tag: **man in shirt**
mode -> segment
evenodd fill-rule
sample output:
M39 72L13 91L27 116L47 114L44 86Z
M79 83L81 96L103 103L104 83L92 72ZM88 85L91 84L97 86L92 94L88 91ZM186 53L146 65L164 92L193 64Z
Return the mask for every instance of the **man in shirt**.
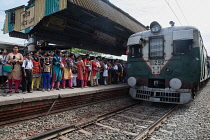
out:
M28 92L28 93L32 93L31 89L32 79L32 74L33 62L32 62L30 53L26 53L26 58L23 62L22 67L23 71L22 82L22 91L24 95L26 92L26 88Z

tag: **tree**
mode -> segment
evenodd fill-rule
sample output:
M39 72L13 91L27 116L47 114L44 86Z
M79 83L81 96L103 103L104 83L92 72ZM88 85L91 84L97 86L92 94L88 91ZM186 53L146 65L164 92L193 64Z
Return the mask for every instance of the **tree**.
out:
M83 49L76 48L72 48L71 51L76 53L80 53L94 55L102 55L102 53L95 52Z

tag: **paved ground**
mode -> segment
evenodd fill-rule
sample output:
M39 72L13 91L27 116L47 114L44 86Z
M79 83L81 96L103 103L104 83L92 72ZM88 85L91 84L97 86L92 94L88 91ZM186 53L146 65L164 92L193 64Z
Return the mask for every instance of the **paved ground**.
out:
M56 99L60 97L63 98L75 96L82 95L97 93L107 91L115 90L120 89L126 88L130 87L126 84L111 84L113 85L104 86L104 85L93 87L83 88L65 89L50 91L51 92L45 91L46 92L39 91L35 91L32 93L25 93L27 94L17 93L19 94L12 93L12 96L8 96L4 97L3 94L3 90L0 91L0 106L2 105L15 104L19 103L24 102L38 101L46 99Z

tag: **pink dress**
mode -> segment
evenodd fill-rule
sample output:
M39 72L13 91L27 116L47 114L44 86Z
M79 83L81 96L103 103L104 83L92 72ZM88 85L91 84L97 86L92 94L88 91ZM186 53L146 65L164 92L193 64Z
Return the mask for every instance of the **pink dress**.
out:
M78 62L77 65L77 71L78 71L77 75L77 79L82 80L84 79L84 73L83 73L85 68L84 65L83 61L82 60Z
M88 73L89 75L88 67L85 67L84 79L82 80L88 80ZM89 64L89 61L87 59L82 60L85 61L83 62L87 64L85 65Z

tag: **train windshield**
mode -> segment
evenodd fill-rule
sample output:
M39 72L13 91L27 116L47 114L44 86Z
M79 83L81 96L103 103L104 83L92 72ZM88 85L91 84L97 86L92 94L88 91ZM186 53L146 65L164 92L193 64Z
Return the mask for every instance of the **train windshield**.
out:
M132 45L134 46L130 46L129 49L129 54L131 58L140 57L142 56L141 51L141 46L139 45Z
M149 52L151 60L152 59L159 58L163 58L164 51L163 38L159 37L157 38L150 38L150 42L149 46L150 44L149 51L151 52Z
M174 43L174 54L189 54L191 52L192 48L192 40L175 40Z

